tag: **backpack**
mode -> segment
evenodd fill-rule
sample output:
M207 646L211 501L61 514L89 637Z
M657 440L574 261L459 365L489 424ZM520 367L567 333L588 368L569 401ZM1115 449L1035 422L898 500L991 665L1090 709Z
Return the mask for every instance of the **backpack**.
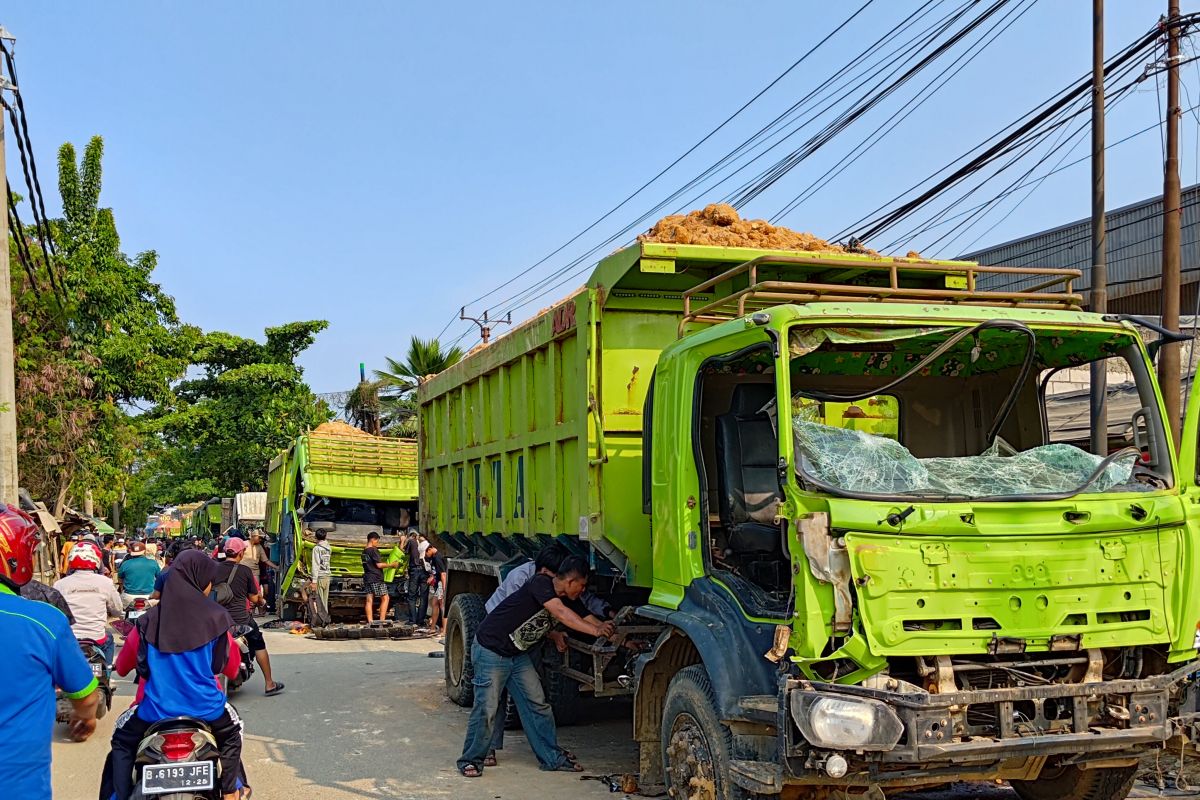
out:
M212 592L212 596L215 601L222 606L229 609L235 600L234 594L230 582L237 573L238 568L244 565L239 564L235 564L228 577L223 581L214 585Z

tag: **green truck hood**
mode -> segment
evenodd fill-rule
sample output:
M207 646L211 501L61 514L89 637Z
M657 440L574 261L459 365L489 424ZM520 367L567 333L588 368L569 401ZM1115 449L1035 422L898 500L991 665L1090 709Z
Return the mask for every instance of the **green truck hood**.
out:
M1157 527L1115 532L1010 536L902 534L851 532L844 533L862 626L873 653L879 656L918 656L1128 646L1167 642L1172 638L1166 606L1167 576Z

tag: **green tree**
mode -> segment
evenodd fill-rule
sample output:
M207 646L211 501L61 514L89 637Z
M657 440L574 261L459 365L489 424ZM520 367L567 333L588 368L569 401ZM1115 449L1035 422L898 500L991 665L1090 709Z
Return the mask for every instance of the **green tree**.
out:
M439 373L461 360L464 354L460 347L455 346L444 349L437 338L426 340L412 335L407 353L403 361L386 358L387 370L374 370L375 377L395 394L400 395L409 393L428 377Z
M123 493L140 439L139 421L127 411L137 404L162 402L171 398L171 384L183 376L201 332L179 321L173 301L152 278L158 256L151 250L131 258L122 252L112 209L100 208L103 141L94 136L79 162L73 145L63 144L58 161L63 217L50 223L52 245L59 254L47 264L32 229L10 232L10 253L23 268L12 270L20 470L23 484L59 512L68 500L78 502L89 489L101 505L109 505Z
M266 343L219 332L205 335L196 350L195 362L202 374L177 385L174 398L151 414L149 426L158 439L151 475L144 488L145 495L160 502L184 502L240 492L265 490L268 462L297 436L333 417L327 405L313 394L295 360L329 324L324 321L306 321L266 329Z

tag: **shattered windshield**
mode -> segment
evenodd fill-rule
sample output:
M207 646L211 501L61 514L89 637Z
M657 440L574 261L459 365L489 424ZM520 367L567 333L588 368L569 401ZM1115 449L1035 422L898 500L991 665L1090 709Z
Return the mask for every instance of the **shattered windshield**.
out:
M1023 325L993 321L979 326L847 328L797 328L789 336L792 432L800 482L818 490L864 496L954 498L1067 497L1082 493L1155 490L1169 485L1170 475L1153 386L1131 333L1117 330L1084 331L1032 330ZM1103 449L1093 453L1086 386L1080 403L1079 374L1087 375L1091 362L1106 364L1112 401L1102 431ZM1046 407L1054 409L1049 425Z

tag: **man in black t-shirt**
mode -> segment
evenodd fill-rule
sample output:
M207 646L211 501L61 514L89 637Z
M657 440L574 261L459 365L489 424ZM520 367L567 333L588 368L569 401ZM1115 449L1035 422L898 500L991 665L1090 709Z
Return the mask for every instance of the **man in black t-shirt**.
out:
M572 757L558 746L552 708L546 703L540 678L528 652L544 638L556 621L576 631L593 636L612 636L614 626L591 615L578 599L587 586L588 566L582 558L572 556L563 561L554 577L540 574L502 601L479 625L472 651L475 680L475 698L462 754L456 764L464 777L480 777L491 744L494 726L504 722L497 717L501 692L507 690L517 706L527 738L543 770L583 771Z
M375 598L380 598L379 621L384 621L387 616L390 598L384 578L383 570L400 566L397 562L385 562L378 548L380 537L379 533L373 531L368 534L367 545L361 555L363 571L364 587L367 594L365 602L367 625L374 623L373 608Z
M443 609L448 568L445 558L432 543L426 551L426 559L430 566L431 573L428 579L430 611L430 629L439 636L444 638L446 622Z
M424 567L424 551L421 545L420 534L414 529L410 529L404 542L404 550L408 566L406 578L405 592L409 607L409 622L419 627L425 623L429 588L427 582L427 574Z
M252 607L257 606L262 600L257 579L250 568L241 563L247 544L244 539L230 538L225 545L224 553L226 558L218 564L212 597L217 598L217 586L223 583L228 584L231 597L223 606L228 610L236 626L244 626L250 629L245 634L247 645L258 663L264 678L266 695L273 696L283 691L284 684L274 681L264 638L251 612Z

